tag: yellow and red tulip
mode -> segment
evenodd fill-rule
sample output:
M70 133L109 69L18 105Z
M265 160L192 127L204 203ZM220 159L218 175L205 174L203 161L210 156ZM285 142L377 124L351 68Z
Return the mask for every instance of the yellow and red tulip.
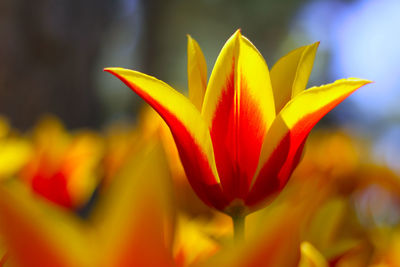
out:
M82 207L90 197L99 181L99 177L96 173L96 168L102 156L102 141L98 135L91 132L81 132L75 135L70 135L64 128L60 121L54 118L46 118L37 125L33 135L33 151L20 172L20 177L31 186L32 190L52 202L64 207L71 209L76 209Z
M198 96L193 102L163 82L140 72L119 68L106 68L105 70L115 75L153 107L168 124L173 135L186 173L190 183L197 194L206 204L234 216L242 216L256 209L262 204L270 199L284 187L300 158L305 140L313 126L327 113L358 88L370 82L353 78L339 80L333 83L304 90L311 71L318 43L302 47L290 53L277 62L270 72L262 56L250 41L238 30L226 43L219 55L207 86L206 73L203 55L197 43L189 36L188 67L189 84L190 96ZM204 100L198 97L204 95Z

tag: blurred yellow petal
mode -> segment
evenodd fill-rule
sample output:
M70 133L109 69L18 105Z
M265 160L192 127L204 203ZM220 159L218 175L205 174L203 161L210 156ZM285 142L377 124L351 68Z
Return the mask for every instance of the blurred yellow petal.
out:
M83 132L76 136L65 153L62 167L65 173L69 174L67 189L69 191L74 202L74 206L79 207L83 206L91 196L96 187L100 181L99 176L96 172L96 169L103 155L103 143L99 136L91 132Z
M279 113L287 102L305 89L312 69L316 52L319 42L313 44L301 47L296 49L280 59L272 68L270 73L271 77L272 88L274 89L274 94L276 113Z
M90 266L88 261L93 255L90 251L91 247L85 240L85 231L83 226L69 214L50 206L36 198L21 185L16 180L5 185L0 185L0 226L1 234L4 238L8 249L9 261L15 262L18 266Z
M378 244L377 249L376 258L374 261L376 264L373 265L373 267L383 267L400 266L400 253L399 255L400 247L400 233L398 228L396 229L395 229L389 233L390 237L388 242L386 243L382 243ZM378 236L376 235L372 237L376 238Z
M247 224L248 235L246 237L246 242L242 242L237 244L227 244L215 255L209 259L204 261L201 266L252 267L267 266L295 266L299 260L300 230L301 224L306 217L307 211L303 212L302 208L293 210L292 205L285 205L269 211L268 216L258 222L260 227L250 228L251 224Z
M207 226L205 221L194 219L190 220L190 219L184 216L180 216L179 218L177 230L174 247L175 262L181 266L189 266L204 259L209 257L214 254L219 249L220 245L208 235L205 230L206 226Z
M302 242L300 247L301 251L301 258L298 267L327 267L329 266L323 255L313 246L308 242Z
M174 222L170 179L168 172L166 160L160 145L149 145L142 147L142 152L134 155L113 181L97 209L92 219L97 225L99 232L98 241L100 245L99 249L100 261L97 266L172 266L172 234Z
M198 43L189 35L188 36L187 52L188 58L188 79L189 97L193 104L201 111L205 92L207 84L207 68L204 56Z
M102 190L108 187L108 186L124 165L131 155L139 152L137 151L138 147L139 134L136 128L131 125L126 125L119 123L111 125L106 131L104 143L105 143L105 149L102 162L104 170L104 177L102 180L102 185L100 189Z
M51 116L44 116L38 123L34 129L32 138L37 148L39 154L46 154L52 165L60 160L60 157L70 141L70 136L62 123L58 118Z
M17 138L6 138L0 141L0 180L5 178L9 178L17 173L26 163L29 159L32 153L32 147L30 143L26 140Z

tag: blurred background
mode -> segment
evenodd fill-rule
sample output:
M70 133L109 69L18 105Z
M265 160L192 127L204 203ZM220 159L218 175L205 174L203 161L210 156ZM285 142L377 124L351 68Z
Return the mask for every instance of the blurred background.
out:
M186 66L186 33L198 41L205 55L209 73L222 46L229 36L238 28L253 42L266 59L270 68L282 56L301 45L321 41L309 87L332 82L338 78L356 77L369 79L376 82L359 90L326 117L317 127L341 127L352 134L370 140L376 160L400 171L399 153L400 149L400 109L397 104L400 94L398 88L400 55L399 48L400 2L395 0L297 0L266 1L214 0L181 1L177 0L97 0L77 1L55 0L1 0L0 5L0 113L9 119L12 126L23 131L31 128L43 114L53 114L60 118L69 129L84 128L100 129L116 121L134 122L139 109L144 103L117 79L102 71L103 67L117 66L138 70L157 77L181 91L187 90Z

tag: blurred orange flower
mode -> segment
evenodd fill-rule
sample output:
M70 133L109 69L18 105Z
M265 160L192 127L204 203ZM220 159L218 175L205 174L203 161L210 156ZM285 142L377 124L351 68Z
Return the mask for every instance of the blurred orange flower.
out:
M88 200L99 182L99 178L96 169L102 156L102 141L98 135L88 131L78 133L74 135L69 134L58 120L52 117L48 117L41 121L34 130L32 141L33 145L33 151L27 163L20 172L20 177L25 181L30 184L32 189L37 193L52 202L70 209L76 209L84 205Z

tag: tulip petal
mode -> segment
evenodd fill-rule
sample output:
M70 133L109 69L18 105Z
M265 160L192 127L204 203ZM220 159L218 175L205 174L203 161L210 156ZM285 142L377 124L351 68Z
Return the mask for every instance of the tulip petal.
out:
M329 266L325 258L324 257L311 243L304 241L303 243L302 241L300 248L301 252L301 256L300 261L298 267L327 267Z
M268 68L262 56L252 44L237 31L227 42L223 48L217 60L207 88L203 106L202 114L210 129L219 176L226 194L232 198L236 196L244 196L247 192L251 179L254 174L264 136L267 130L275 116L273 97Z
M172 185L164 152L160 144L155 139L150 142L138 143L141 153L134 154L121 169L108 189L101 202L93 213L93 221L97 222L97 230L96 235L99 245L97 249L98 255L102 255L94 266L173 266L172 249L173 224L175 211L172 204Z
M275 106L277 114L282 109L287 102L305 89L313 67L314 60L319 43L318 41L316 43L298 48L281 58L272 68L270 73L272 86L274 90Z
M201 111L202 106L205 92L207 84L207 68L204 56L198 43L188 34L188 42L187 46L188 56L188 79L189 97L193 104Z
M184 96L163 82L152 77L135 71L119 68L108 68L104 70L115 75L156 110L167 123L174 137L180 156L183 165L189 181L196 193L205 203L218 209L223 209L227 203L224 197L216 168L210 135L207 127L202 118L200 113L192 103Z
M302 92L289 102L282 110L275 120L265 138L258 165L256 174L251 187L251 190L245 203L250 206L260 203L267 196L279 191L286 183L289 177L300 159L302 148L306 138L313 127L323 116L336 106L357 89L370 82L365 80L350 78L336 81L336 82L318 87L314 87Z
M36 198L24 187L20 184L14 181L12 184L0 185L0 226L1 236L5 239L8 249L9 260L16 263L20 266L88 266L90 260L93 256L87 242L84 229L81 224L70 215Z

